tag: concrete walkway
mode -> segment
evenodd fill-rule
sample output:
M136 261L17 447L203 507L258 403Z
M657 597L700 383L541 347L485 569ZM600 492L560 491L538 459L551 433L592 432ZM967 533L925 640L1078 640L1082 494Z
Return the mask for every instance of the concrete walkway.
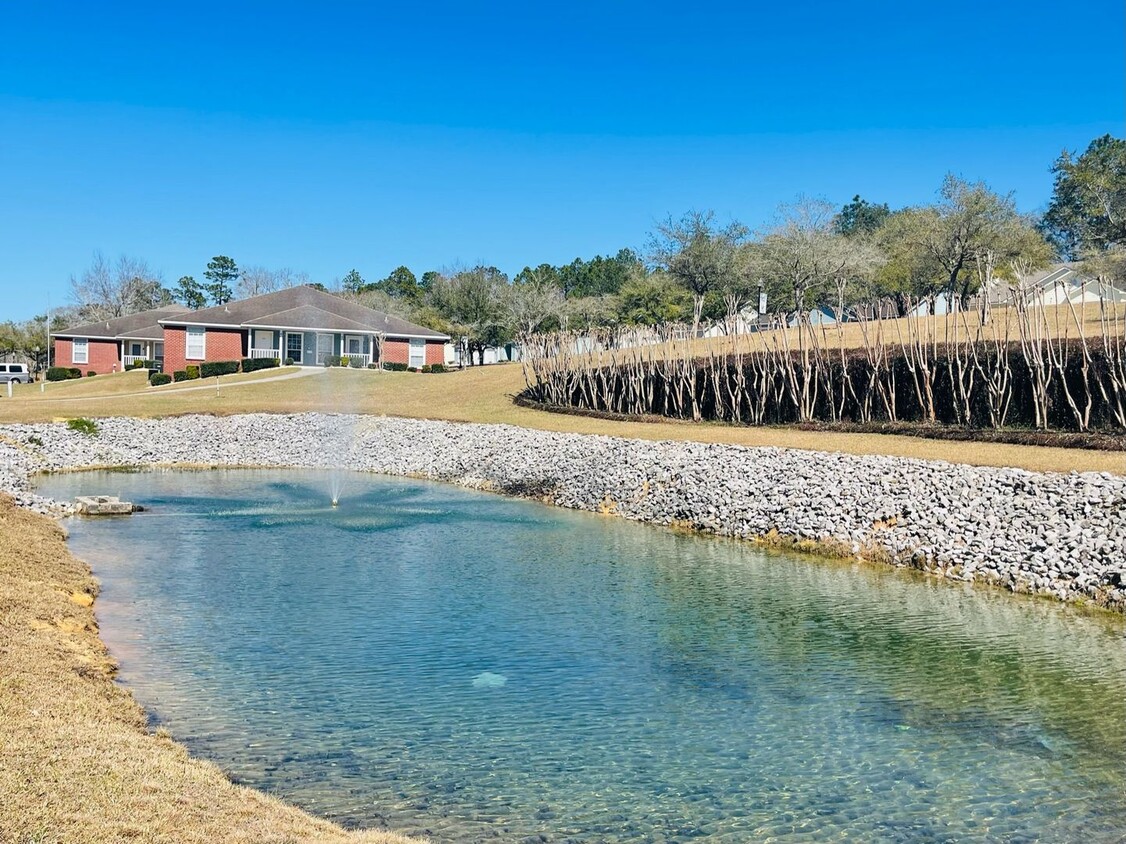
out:
M292 371L258 379L228 382L221 379L227 376L206 379L206 383L202 383L169 389L165 387L149 388L144 390L104 395L68 397L55 397L48 390L42 393L33 393L34 397L14 395L14 399L22 398L27 401L75 402L90 401L102 401L113 399L142 396L165 395L208 390L213 392L217 389L223 391L240 387L301 378L327 372L327 367L299 367Z

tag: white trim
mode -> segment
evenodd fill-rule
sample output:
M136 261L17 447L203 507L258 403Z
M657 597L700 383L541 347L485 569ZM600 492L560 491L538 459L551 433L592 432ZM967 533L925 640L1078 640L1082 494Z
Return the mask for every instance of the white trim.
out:
M324 365L326 359L334 356L335 342L335 332L317 332L314 345L315 351L314 363L317 365ZM329 338L329 343L327 352L322 352L321 343L322 338Z
M300 365L304 365L305 352L304 345L304 332L292 331L283 331L282 344L283 359L291 359ZM297 337L300 341L298 344L298 357L294 358L289 347L289 337Z
M377 336L381 335L386 338L401 339L422 339L435 342L450 340L444 335L428 335L396 334L384 332L376 329L365 329L361 331L346 329L332 329L275 325L266 326L255 324L248 324L241 327L248 330L258 328L287 331L297 333L326 333Z
M187 326L185 340L185 360L206 360L206 328L201 326ZM192 343L193 329L198 329L199 347L197 354L193 354Z
M215 328L231 330L242 330L246 328L244 325L227 323L225 324L189 322L170 320L158 320L157 324L163 327L194 327Z
M426 365L426 344L424 340L420 340L417 338L411 340L408 345L408 367L420 368ZM413 362L416 348L421 356L421 362L417 363Z
M71 362L75 364L82 364L89 365L89 338L72 338L72 347ZM81 341L82 347L82 359L78 359L78 346Z
M265 329L306 333L329 333L340 334L344 333L378 335L398 339L422 339L435 342L441 341L445 342L453 339L446 335L419 335L400 333L390 333L374 328L367 328L361 331L346 329L331 329L285 325L265 325L254 323L229 324L192 323L161 320L157 323L163 327L195 327L216 328L230 330L242 330Z

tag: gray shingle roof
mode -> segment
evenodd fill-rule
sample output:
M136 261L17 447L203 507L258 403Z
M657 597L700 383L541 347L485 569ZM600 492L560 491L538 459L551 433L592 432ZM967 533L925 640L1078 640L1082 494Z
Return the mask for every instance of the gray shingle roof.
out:
M333 330L377 332L387 335L446 340L446 335L308 286L298 286L205 309L178 314L160 321L167 325L195 325L240 327L267 326L276 328ZM310 324L302 322L303 318L316 321Z
M367 333L373 331L369 325L332 313L311 305L303 305L289 310L270 314L261 318L245 321L242 325L278 328L301 328L334 331L357 331Z
M163 340L163 333L158 321L167 318L171 318L183 313L190 313L189 309L181 305L170 305L164 307L135 313L124 316L77 326L61 331L52 331L52 337L67 337L115 339L122 338Z

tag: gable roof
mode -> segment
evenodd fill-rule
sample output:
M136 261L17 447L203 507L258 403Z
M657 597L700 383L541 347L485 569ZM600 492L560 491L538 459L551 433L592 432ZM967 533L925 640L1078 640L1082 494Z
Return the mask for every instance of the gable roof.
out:
M122 339L163 339L163 331L159 323L163 318L170 318L190 310L182 305L169 305L160 308L143 311L107 320L85 324L50 333L54 337L107 339L111 340Z
M303 305L289 310L246 321L243 325L260 327L281 328L299 326L305 328L338 331L352 331L369 332L373 329L368 325L324 310L313 305Z
M240 328L263 327L298 330L304 329L317 330L373 332L394 336L446 340L447 335L367 307L306 285L302 285L209 308L173 315L159 321L163 325L193 325Z

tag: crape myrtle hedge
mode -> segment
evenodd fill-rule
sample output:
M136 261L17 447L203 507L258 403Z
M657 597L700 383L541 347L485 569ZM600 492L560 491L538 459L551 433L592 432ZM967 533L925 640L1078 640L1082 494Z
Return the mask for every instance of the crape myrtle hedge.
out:
M808 369L802 366L799 351L792 352L793 367L765 364L763 351L694 361L695 373L686 366L668 367L656 362L617 367L603 366L581 372L575 367L540 374L523 396L543 404L631 415L649 415L692 419L694 403L701 419L748 423L759 417L758 424L835 423L930 423L918 391L929 383L933 395L934 421L941 424L983 428L994 427L988 379L979 374L970 377L964 349L939 344L929 362L929 378L919 371L918 361L900 352L888 355L878 372L863 349L829 352ZM1117 391L1110 370L1123 371L1114 348L1109 359L1100 342L1089 342L1086 360L1079 341L1070 342L1061 372L1049 366L1046 428L1068 431L1084 430L1071 404L1090 417L1085 430L1123 434L1115 409L1126 397ZM1004 428L1036 428L1034 375L1018 343L1005 345L985 344L977 349L982 371L995 373L1004 368L997 354L1008 355ZM814 394L810 419L801 419L802 392ZM887 398L894 396L894 417L887 412ZM759 414L752 413L751 404L759 405Z

